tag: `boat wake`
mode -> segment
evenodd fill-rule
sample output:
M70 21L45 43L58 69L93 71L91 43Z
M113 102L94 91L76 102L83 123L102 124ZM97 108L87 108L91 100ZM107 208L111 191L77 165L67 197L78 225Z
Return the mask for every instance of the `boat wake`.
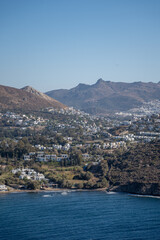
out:
M67 195L69 193L65 191L60 194L62 195Z
M43 197L52 197L52 195L43 195Z
M106 194L117 194L117 192L115 192L109 191L111 192L106 192Z

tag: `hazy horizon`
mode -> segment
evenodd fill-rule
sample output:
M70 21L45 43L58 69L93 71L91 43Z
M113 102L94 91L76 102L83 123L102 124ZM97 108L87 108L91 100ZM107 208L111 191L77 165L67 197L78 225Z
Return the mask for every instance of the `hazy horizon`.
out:
M128 82L122 81L124 82L120 81L115 81L107 80L100 78L98 79L93 83L90 83L90 84L86 82L84 83L85 82L81 82L74 86L70 88L66 88L60 87L62 88L49 89L45 91L41 90L40 90L37 88L35 88L35 90L40 91L44 93L54 90L59 90L63 89L68 90L76 87L80 84L90 85L90 86L94 84L96 84L96 82L100 79L104 80L105 81L117 83L135 83L139 82L146 83L159 83L160 81L155 82L151 81L146 82L142 81L136 81ZM11 87L19 89L29 86L33 88L34 88L33 85L25 85L21 87L18 87L11 85L0 84L0 85L4 86Z

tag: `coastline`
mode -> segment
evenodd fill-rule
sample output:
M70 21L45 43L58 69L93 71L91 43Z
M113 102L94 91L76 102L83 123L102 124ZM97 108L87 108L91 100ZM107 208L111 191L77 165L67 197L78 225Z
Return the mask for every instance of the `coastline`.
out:
M15 189L7 191L0 191L0 195L3 194L8 194L25 193L50 193L55 192L60 193L67 192L106 192L108 194L126 194L132 197L149 198L153 198L160 199L160 195L152 195L144 194L134 193L119 191L107 191L107 188L93 189L74 189L56 188L49 188L51 189L35 190L15 190Z
M145 197L156 198L160 198L160 195L143 193L135 192L134 193L129 191L117 191L117 189L115 189L111 188L111 189L106 188L90 189L80 189L58 188L48 188L44 189L28 190L14 189L10 189L7 191L0 191L0 194L4 194L19 193L40 193L57 192L61 192L59 193L68 192L106 192L108 194L117 194L115 193L123 194L127 194L133 197Z
M40 190L42 189L32 190L24 190L16 189L12 189L8 191L0 191L0 194L4 194L17 193L36 193L45 192L43 193L48 192L72 192L85 191L83 192L88 191L101 191L99 192L103 191L106 192L107 188L91 189L70 189L66 188L68 189L64 188L46 188L48 189L44 189Z

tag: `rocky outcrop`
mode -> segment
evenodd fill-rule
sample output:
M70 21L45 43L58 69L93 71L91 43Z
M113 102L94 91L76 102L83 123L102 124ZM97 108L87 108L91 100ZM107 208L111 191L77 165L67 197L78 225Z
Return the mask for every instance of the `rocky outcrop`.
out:
M149 195L160 196L160 183L147 183L131 182L126 183L128 184L120 185L118 186L113 188L112 190L116 191L117 192L123 192L135 194L145 195Z

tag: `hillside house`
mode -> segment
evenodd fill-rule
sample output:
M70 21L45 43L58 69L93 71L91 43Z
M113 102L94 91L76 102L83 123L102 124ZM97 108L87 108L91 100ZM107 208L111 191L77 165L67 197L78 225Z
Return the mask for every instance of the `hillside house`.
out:
M0 191L8 191L8 190L6 186L7 185L0 185Z

